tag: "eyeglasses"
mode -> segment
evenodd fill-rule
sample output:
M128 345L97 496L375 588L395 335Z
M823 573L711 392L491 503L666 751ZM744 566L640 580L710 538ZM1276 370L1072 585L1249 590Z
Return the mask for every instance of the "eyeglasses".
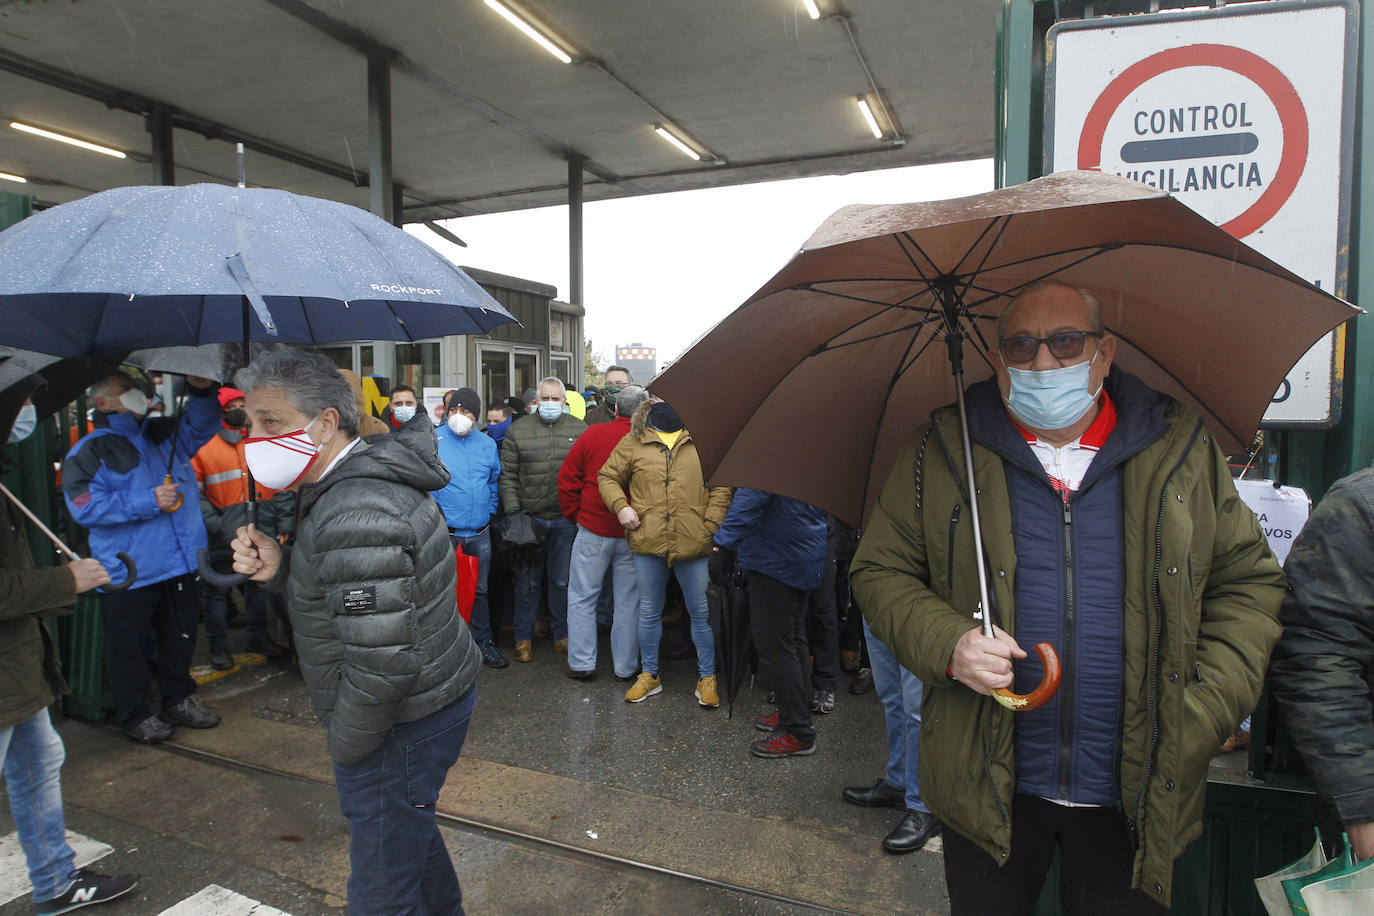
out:
M1034 360L1041 344L1047 345L1052 356L1058 359L1073 359L1082 354L1086 337L1102 337L1102 333L1094 331L1061 331L1044 338L1038 338L1030 336L1019 336L999 339L999 348L1005 360L1010 363L1026 363Z

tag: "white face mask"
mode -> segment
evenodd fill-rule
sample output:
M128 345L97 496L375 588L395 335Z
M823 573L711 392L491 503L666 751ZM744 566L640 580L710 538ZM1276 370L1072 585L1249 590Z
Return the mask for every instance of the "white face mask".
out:
M267 487L274 489L286 489L297 483L306 473L317 458L320 448L307 435L309 428L319 419L318 415L303 428L282 435L270 437L250 437L243 439L245 461L255 480Z
M468 435L473 427L473 421L461 412L457 412L448 417L447 424L450 430L455 434L461 437Z
M126 391L120 395L119 402L132 413L141 416L145 415L148 411L149 399L141 390L134 388Z
M34 430L36 426L36 408L31 404L25 404L21 408L14 422L7 444L12 445L26 439Z
M403 425L411 420L416 414L417 408L413 405L403 405L392 408L392 413L394 418Z

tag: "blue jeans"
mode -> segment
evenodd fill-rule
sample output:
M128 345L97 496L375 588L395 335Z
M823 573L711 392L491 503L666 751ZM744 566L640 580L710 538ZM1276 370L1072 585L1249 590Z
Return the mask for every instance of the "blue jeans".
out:
M51 724L47 708L11 728L0 729L0 759L9 794L11 811L27 863L35 901L50 900L65 892L74 882L74 853L66 841L60 782L60 770L65 758L64 745Z
M349 912L374 916L425 914L429 916L463 916L461 887L435 818L437 800L448 772L460 755L476 702L475 686L462 698L442 710L418 720L393 726L380 747L364 760L351 764L333 763L341 812L350 824L350 874L348 882Z
M576 671L594 671L597 663L597 611L608 572L613 579L614 597L614 613L611 632L611 645L614 670L617 676L626 677L634 674L638 666L638 610L639 598L633 557L623 537L602 537L578 525L572 549L569 579L567 612L568 634L568 667Z
M876 693L883 705L889 755L885 781L890 786L904 788L906 809L929 812L920 796L918 777L918 742L921 725L922 682L913 674L899 664L888 647L874 637L865 619L863 626Z
M455 549L461 547L465 555L477 557L479 563L478 576L469 629L473 638L479 646L494 639L491 627L487 583L492 554L490 532L485 529L475 535L465 537L450 533L450 540Z
M554 637L560 639L568 637L567 610L570 556L577 526L565 518L545 519L535 517L534 523L544 533L544 540L540 548L540 561L531 569L521 569L517 575L515 599L514 634L517 641L532 640L535 619L540 601L540 587L546 576L548 581L548 602Z
M659 647L662 631L661 618L670 568L665 558L654 555L633 554L633 558L639 590L639 616L638 623L641 663L644 672L657 676L659 672ZM699 678L715 675L714 634L709 624L706 591L708 576L708 559L703 558L677 561L671 568L681 588L691 622L691 634L698 658Z

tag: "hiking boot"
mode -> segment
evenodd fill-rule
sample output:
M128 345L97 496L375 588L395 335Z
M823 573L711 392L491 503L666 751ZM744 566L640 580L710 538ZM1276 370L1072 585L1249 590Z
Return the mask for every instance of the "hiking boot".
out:
M553 645L555 651L566 655L568 651L568 637L562 637L564 638L555 639Z
M234 668L236 664L231 654L226 650L220 650L211 654L209 661L212 668L218 671L225 671Z
M717 687L717 677L713 675L700 678L696 685L695 694L700 706L710 708L718 708L720 702Z
M625 695L625 701L632 703L639 703L651 696L662 693L661 681L656 675L643 671Z
M108 876L85 869L78 869L75 874L74 883L60 896L44 901L34 901L37 916L54 916L86 906L106 902L129 892L137 886L139 879L138 874L126 874L115 876Z
M854 695L864 695L874 690L874 683L871 668L860 668L858 674L849 686L849 692Z
M531 640L517 640L515 645L516 651L515 656L517 662L527 663L533 661L532 646Z
M836 699L834 689L817 689L813 691L810 703L810 709L813 713L828 714L834 710Z
M153 716L149 716L132 728L124 728L126 735L137 742L150 745L160 743L173 736L174 730L172 726Z
M763 758L775 758L812 755L815 751L815 741L805 742L790 732L777 730L752 742L749 751L755 756Z
M217 726L221 720L220 716L206 710L195 696L189 696L180 702L163 710L162 715L163 719L175 726L182 726L199 729L207 729Z
M549 638L552 634L552 630L548 622L541 620L536 620L533 629L533 636L537 639L544 639Z
M508 666L509 662L498 650L493 640L487 640L479 646L482 658L483 664L489 667L496 668L503 668Z
M754 721L754 727L759 730L765 732L772 732L778 729L779 725L779 715L776 711L770 714L757 716Z

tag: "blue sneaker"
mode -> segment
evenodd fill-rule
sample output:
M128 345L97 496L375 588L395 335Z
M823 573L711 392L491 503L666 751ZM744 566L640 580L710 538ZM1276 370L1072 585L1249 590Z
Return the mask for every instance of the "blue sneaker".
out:
M127 874L115 876L108 876L85 869L80 869L75 874L75 881L67 891L52 900L34 902L38 916L54 916L72 911L82 907L106 902L126 894L137 886L139 879L138 874Z
M486 666L494 668L503 668L508 666L509 662L497 649L493 640L487 640L479 646L481 653L483 662Z

